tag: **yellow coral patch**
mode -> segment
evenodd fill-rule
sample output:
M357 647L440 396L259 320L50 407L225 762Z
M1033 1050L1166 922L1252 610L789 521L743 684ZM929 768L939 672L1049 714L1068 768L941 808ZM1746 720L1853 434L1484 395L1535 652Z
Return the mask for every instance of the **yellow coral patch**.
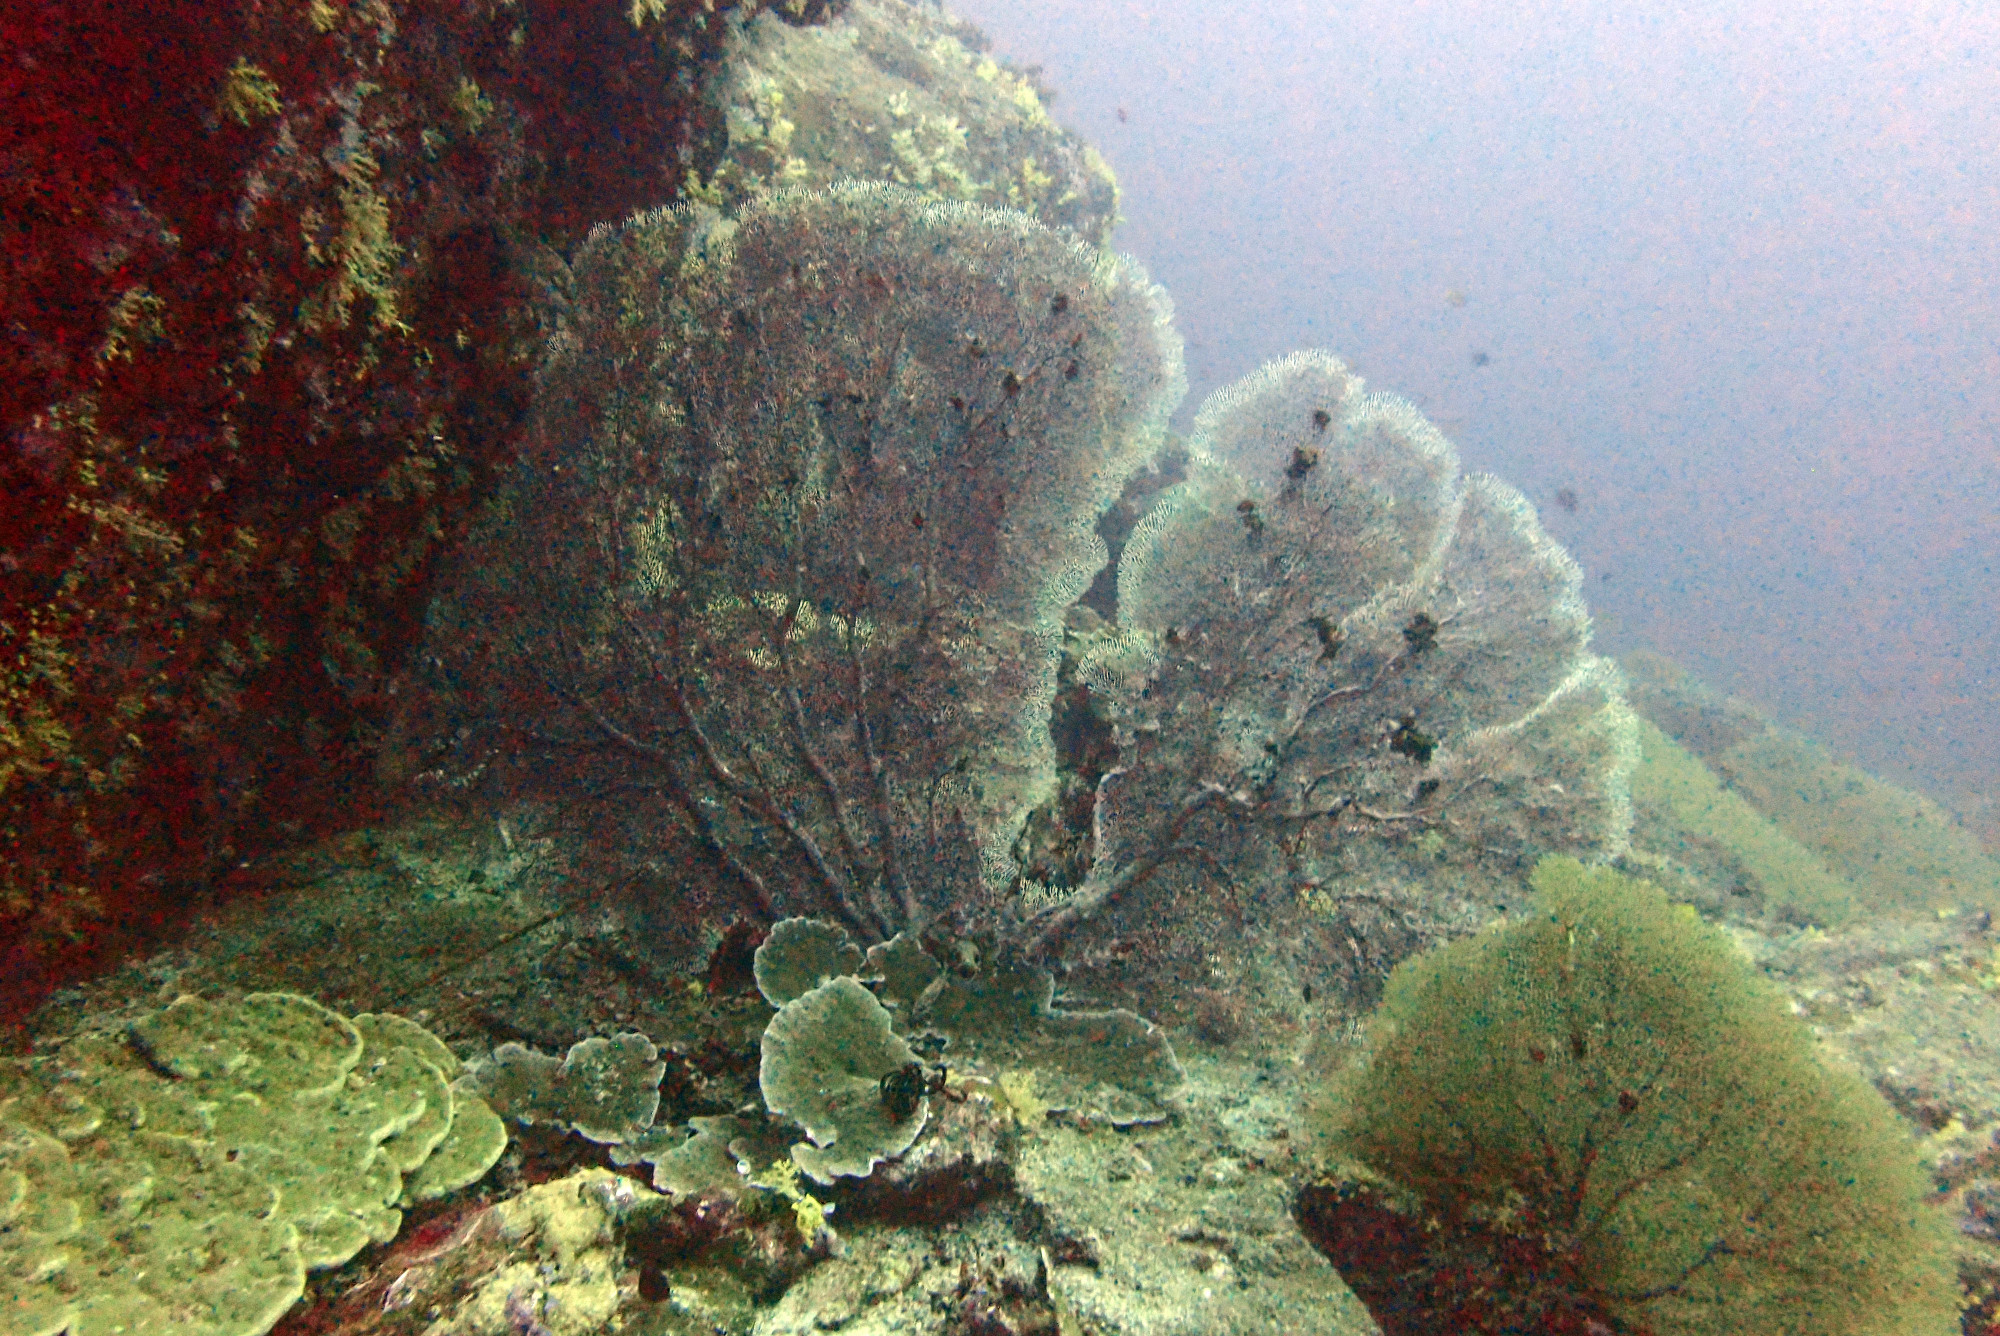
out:
M1049 1106L1037 1096L1037 1079L1033 1070L1012 1070L1000 1074L995 1087L1002 1101L1017 1124L1023 1126L1038 1126L1045 1120Z
M277 114L282 108L276 83L260 68L240 56L226 76L218 96L217 111L245 127L257 120Z

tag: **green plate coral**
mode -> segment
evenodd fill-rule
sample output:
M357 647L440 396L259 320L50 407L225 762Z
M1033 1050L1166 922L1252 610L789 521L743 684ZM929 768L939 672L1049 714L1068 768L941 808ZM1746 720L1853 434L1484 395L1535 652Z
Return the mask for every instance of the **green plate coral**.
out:
M116 1033L86 1032L45 1055L0 1070L0 1326L29 1336L140 1336L169 1331L186 1336L256 1336L269 1330L303 1292L307 1271L342 1264L369 1243L391 1240L401 1225L400 1203L453 1190L483 1176L505 1146L504 1128L476 1097L452 1086L459 1064L433 1035L399 1016L343 1017L304 997L265 992L226 1002L187 996Z

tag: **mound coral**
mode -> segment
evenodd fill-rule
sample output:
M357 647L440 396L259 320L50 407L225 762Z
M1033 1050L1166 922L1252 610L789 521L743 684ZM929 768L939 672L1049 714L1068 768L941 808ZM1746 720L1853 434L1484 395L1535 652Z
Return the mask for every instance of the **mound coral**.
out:
M685 196L732 209L756 191L774 186L821 186L852 178L892 181L947 199L973 203L1010 204L1048 224L1071 229L1093 245L1105 245L1118 222L1118 187L1101 155L1047 115L1034 73L1009 67L983 53L984 39L947 10L901 0L852 0L820 26L781 22L774 12L730 23L727 47L706 90L727 140L707 178L685 187Z
M1821 1060L1812 1036L1723 936L1646 883L1554 858L1536 869L1534 903L1520 920L1412 959L1397 969L1370 1033L1371 1059L1343 1082L1344 1116L1333 1139L1348 1173L1303 1195L1301 1219L1388 1333L1641 1331L1660 1336L1955 1332L1958 1324L1945 1215L1923 1202L1927 1186L1912 1142L1884 1101L1856 1075Z

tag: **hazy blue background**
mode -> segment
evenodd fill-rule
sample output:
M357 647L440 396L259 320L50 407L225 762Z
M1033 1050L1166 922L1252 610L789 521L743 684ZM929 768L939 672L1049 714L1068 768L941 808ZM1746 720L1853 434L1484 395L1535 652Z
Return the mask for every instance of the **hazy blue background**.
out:
M1412 397L1459 443L1470 467L1494 471L1526 490L1586 569L1602 648L1656 647L1897 782L1916 783L1973 812L2000 793L2000 636L1994 574L2000 565L2000 258L2000 6L1819 0L1811 4L1549 3L1544 0L1230 0L958 0L1007 57L1045 68L1059 117L1101 147L1121 177L1128 223L1118 239L1173 293L1188 346L1191 403L1271 356L1305 344L1332 347L1379 387ZM1574 515L1552 501L1565 486L1581 497Z

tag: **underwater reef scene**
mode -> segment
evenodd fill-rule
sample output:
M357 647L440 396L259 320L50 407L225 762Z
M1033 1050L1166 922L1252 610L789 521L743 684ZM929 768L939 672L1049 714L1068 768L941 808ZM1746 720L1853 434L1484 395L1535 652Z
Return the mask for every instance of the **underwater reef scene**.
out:
M201 319L171 284L99 290L98 356L34 411L91 446L48 450L41 504L103 488L101 513L6 568L60 592L24 634L0 739L18 1040L0 1062L0 1328L33 1336L946 1334L1985 1333L2000 1327L2000 867L1937 806L1858 771L1660 659L1593 654L1580 570L1505 481L1467 472L1437 427L1321 349L1284 356L1207 399L1184 437L1169 426L1186 386L1168 293L1110 248L1118 197L1108 166L1048 116L1049 91L940 9L890 0L730 9L639 4L495 7L483 48L460 10L316 4L243 31L250 55L212 63L211 137L276 127L229 150L258 203L333 188L345 218L298 263L336 290L269 303L312 317L223 357L231 400L180 430L229 427L259 499L223 597L212 569L215 524L186 457L146 462L125 364L171 353ZM320 500L269 482L264 400L284 376L316 389L299 472L419 411L436 469L354 475ZM468 209L458 173L485 182L481 286L444 275L411 223L418 143L439 175L427 208ZM559 56L594 64L673 173L635 182L591 115L554 91ZM149 809L166 785L203 812L201 856L76 832ZM244 166L297 153L316 70L341 185ZM75 713L103 709L177 740L109 772ZM182 619L203 628L154 694L123 695L135 646ZM128 618L87 636L94 599L145 574ZM322 740L307 770L257 742L262 728ZM187 686L208 656L237 664L228 689ZM102 931L58 989L59 945ZM160 875L97 883L113 854ZM355 688L325 714L314 671ZM357 41L387 73L359 92Z

